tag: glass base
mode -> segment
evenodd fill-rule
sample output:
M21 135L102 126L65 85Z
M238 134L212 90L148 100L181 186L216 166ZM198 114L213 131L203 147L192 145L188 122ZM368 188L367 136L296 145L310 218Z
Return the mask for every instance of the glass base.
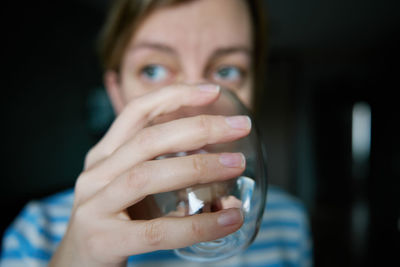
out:
M243 231L241 229L223 238L208 242L203 242L195 244L191 246L174 250L177 255L182 258L186 260L197 262L209 262L222 260L230 257L235 255L243 250L247 247L249 238L244 235Z

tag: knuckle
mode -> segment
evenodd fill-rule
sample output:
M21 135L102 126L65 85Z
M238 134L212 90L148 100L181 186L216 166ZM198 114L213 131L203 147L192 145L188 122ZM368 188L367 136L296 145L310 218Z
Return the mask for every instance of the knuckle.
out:
M106 146L100 141L99 143L90 149L87 153L85 157L84 164L84 169L87 170L91 169L102 159L103 159L112 153L112 149Z
M89 178L89 174L85 171L80 174L75 183L74 193L75 195L75 199L77 200L83 197L85 193Z
M135 168L131 168L128 172L125 180L126 184L125 183L126 188L129 188L141 191L144 190L148 182L148 176L147 172L145 168L133 167Z
M145 225L144 234L143 239L144 237L144 242L148 245L153 247L157 246L161 244L165 237L165 234L162 227L162 223L158 220L151 220L153 221L148 221Z
M152 145L154 142L154 141L158 139L159 134L156 128L154 127L147 127L138 132L138 133L135 137L135 143L138 144L144 148L149 149L153 147Z
M196 173L195 177L193 177L198 179L194 182L199 182L203 179L202 178L206 176L207 172L207 162L204 156L200 155L197 155L192 158L192 166Z
M204 235L205 233L201 223L197 220L192 220L191 225L191 231L193 236L196 240L200 240L204 239Z
M198 125L197 125L200 131L206 136L208 136L211 132L211 122L209 116L204 115L200 115L198 116L197 117Z

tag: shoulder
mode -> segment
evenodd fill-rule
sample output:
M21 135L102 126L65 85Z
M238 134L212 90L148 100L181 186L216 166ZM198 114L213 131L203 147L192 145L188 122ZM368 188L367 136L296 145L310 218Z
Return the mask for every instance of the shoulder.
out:
M260 232L260 236L267 234L270 239L272 234L281 244L283 241L287 244L294 244L294 247L303 246L309 246L310 238L311 237L308 213L301 200L291 195L282 189L277 187L271 186L268 191L267 196L266 207L264 213Z
M262 257L267 257L272 265L277 264L289 265L294 264L293 266L312 266L312 247L309 220L306 208L300 200L278 187L270 186L267 193L266 207L264 213L260 229L256 239L249 249L253 254L261 253Z
M6 231L3 238L1 262L7 266L17 266L46 265L56 247L61 240L66 229L73 203L73 190L68 190L43 199L39 201L32 201L28 203Z
M282 221L290 221L294 222L296 221L300 223L302 221L307 220L307 211L301 200L296 197L291 195L282 189L278 187L274 186L270 186L268 190L267 195L266 206L264 216L264 220L272 221L272 220L277 222Z

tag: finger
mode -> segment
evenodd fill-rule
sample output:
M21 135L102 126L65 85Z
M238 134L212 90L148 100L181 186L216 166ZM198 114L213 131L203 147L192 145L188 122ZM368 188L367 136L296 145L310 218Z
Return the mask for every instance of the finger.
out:
M139 254L157 250L162 250L179 248L189 246L201 242L216 240L234 232L240 228L243 222L243 217L240 209L228 209L213 213L205 213L181 218L169 217L165 217L147 221L125 222L117 237L113 236L119 241L114 242L117 246L112 248L125 255Z
M92 149L86 163L86 168L91 166L100 159L111 154L137 132L155 118L161 115L169 113L179 109L180 107L189 106L200 106L208 104L217 99L219 94L220 88L216 85L206 84L194 86L181 84L179 85L172 85L159 90L150 92L131 101L113 123L109 130L99 143Z
M92 202L93 209L98 209L98 213L117 213L133 205L148 195L164 192L174 191L183 188L198 184L205 184L213 182L222 181L238 176L244 171L245 165L245 159L242 153L223 153L221 154L200 154L184 157L148 161L135 167L116 179L102 190L93 198Z
M141 130L135 137L119 149L111 156L103 161L95 168L85 172L85 179L84 183L90 183L90 193L95 192L126 171L139 163L155 158L160 155L198 149L208 144L212 144L228 142L241 138L249 134L251 127L251 120L246 116L241 116L229 117L206 115L202 115L197 117L185 118L152 126Z

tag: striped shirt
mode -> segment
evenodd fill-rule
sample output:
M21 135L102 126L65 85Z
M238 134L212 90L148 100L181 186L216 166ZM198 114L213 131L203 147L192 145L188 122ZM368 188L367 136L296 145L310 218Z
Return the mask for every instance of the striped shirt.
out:
M128 267L155 266L172 266L176 267L185 266L205 266L228 267L251 266L312 266L312 249L311 238L307 215L303 206L298 200L277 187L270 186L267 195L267 203L261 227L256 239L249 248L240 254L225 260L211 263L193 263L182 260L175 255L173 251L159 251L138 255L131 256L128 260ZM73 190L69 190L38 201L30 202L7 230L3 238L2 250L0 262L0 267L15 267L46 266L66 230L73 203Z

